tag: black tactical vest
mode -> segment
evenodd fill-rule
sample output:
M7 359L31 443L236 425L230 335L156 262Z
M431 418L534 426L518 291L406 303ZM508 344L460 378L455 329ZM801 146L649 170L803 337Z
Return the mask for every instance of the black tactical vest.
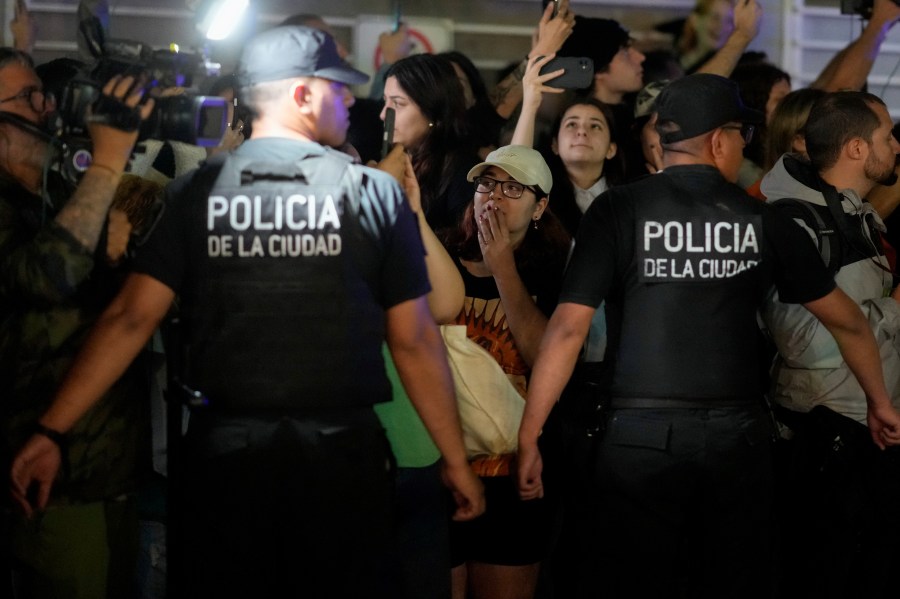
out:
M384 315L374 290L378 268L377 244L359 227L358 170L349 167L349 159L335 151L307 156L286 164L254 163L245 157L229 156L210 191L201 168L186 196L206 200L194 210L190 230L197 233L191 244L189 276L185 283L182 378L188 386L203 393L216 408L299 410L369 405L390 398L380 350L384 335Z
M640 187L626 186L636 197L621 197L619 206L632 214L621 225L631 228L632 252L622 291L609 299L612 318L621 319L622 328L612 327L618 337L615 394L624 397L645 397L716 398L756 396L761 392L756 376L758 330L755 314L763 293L772 284L761 213L764 207L746 197L739 189L724 182L719 175L703 172L655 175Z

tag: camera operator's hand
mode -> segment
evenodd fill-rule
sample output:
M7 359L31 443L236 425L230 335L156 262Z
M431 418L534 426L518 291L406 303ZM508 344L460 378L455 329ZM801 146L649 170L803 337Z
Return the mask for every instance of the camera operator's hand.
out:
M88 250L95 250L117 186L126 167L139 132L140 125L149 115L153 108L153 100L140 104L144 93L141 85L136 85L133 77L114 76L104 86L103 93L88 110L85 120L93 145L93 160L70 199L56 216L55 221Z
M152 98L140 105L145 92L132 76L124 77L116 75L107 82L103 89L103 93L91 107L86 118L87 125L93 144L93 165L121 174L127 165L132 149L136 141L141 123L150 115L154 105Z

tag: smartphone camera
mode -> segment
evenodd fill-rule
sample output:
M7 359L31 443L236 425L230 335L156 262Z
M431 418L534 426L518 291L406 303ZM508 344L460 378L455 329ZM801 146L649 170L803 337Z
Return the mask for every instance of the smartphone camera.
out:
M555 57L541 68L540 73L542 74L563 68L565 73L546 82L548 86L567 89L584 89L593 84L594 66L592 59L588 57Z

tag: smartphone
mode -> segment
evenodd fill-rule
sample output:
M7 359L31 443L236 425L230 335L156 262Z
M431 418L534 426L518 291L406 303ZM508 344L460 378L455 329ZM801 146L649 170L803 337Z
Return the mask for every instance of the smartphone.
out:
M393 145L393 137L395 114L395 110L389 107L385 109L385 114L382 149L381 154L382 159L385 158L390 151Z
M566 71L561 75L546 82L547 86L566 89L580 89L590 87L593 81L594 67L592 59L588 57L563 57L554 57L541 68L540 74L554 71L562 68Z
M396 33L399 29L401 24L402 13L401 6L401 0L393 0L393 20L392 33Z
M559 10L559 0L551 0L553 5L553 9L551 18L556 18L558 14Z

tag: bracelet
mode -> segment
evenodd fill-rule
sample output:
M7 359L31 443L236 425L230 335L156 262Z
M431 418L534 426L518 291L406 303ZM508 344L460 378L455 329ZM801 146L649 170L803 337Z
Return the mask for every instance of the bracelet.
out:
M64 434L43 425L39 422L36 422L32 428L32 433L44 436L51 440L55 444L56 444L62 453L67 448L67 440Z
M122 173L115 170L110 167L97 163L91 163L88 168L96 168L104 170L111 174L115 177L120 177Z

